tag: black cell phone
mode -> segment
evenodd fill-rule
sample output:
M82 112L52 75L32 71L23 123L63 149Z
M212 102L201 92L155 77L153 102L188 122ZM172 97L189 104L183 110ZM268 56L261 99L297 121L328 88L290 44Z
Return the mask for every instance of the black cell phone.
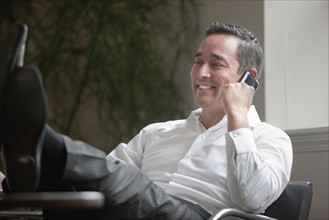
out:
M259 83L255 77L253 77L249 71L245 71L239 82L241 83L245 82L248 85L254 87L255 91L256 90L259 84Z

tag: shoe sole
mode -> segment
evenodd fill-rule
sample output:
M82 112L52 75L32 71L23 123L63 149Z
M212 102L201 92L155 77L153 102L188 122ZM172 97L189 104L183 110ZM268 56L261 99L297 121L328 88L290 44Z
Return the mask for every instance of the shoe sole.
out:
M29 67L18 68L15 72L15 77L7 94L8 98L3 107L1 129L4 152L6 178L9 188L13 191L34 191L38 188L40 177L40 173L41 155L43 139L43 133L46 120L46 99L44 93L41 76L38 70Z

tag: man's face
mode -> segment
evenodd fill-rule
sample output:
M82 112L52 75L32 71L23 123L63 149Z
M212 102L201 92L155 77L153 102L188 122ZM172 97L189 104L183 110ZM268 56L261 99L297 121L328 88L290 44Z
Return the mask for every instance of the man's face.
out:
M202 41L195 56L195 61L191 71L191 76L192 88L194 95L196 104L203 108L210 108L221 109L220 96L221 87L226 84L237 82L241 76L237 72L239 68L239 64L237 60L237 50L241 40L234 36L219 34L215 34L207 37Z

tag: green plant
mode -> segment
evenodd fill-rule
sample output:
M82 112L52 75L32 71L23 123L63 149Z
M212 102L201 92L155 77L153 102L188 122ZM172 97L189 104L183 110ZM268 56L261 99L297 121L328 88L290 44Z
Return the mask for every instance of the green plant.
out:
M195 1L189 0L171 1L159 0L65 0L57 1L48 0L12 1L5 0L0 4L8 9L1 11L2 16L8 20L0 23L2 31L16 20L20 20L29 25L29 36L27 46L26 63L32 64L38 67L42 73L49 101L49 123L59 131L66 134L92 142L85 137L82 130L92 132L95 127L101 127L109 145L114 146L120 141L127 141L144 126L152 122L183 117L186 104L182 99L174 82L179 57L184 56L192 34L198 30L197 18L193 19L197 13ZM96 114L98 121L94 122Z

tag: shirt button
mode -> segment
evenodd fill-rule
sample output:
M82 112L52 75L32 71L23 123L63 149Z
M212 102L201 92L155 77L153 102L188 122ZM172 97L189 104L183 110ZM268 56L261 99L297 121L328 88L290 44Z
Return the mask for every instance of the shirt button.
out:
M188 153L186 156L186 159L190 159L191 157L190 153L189 155Z

